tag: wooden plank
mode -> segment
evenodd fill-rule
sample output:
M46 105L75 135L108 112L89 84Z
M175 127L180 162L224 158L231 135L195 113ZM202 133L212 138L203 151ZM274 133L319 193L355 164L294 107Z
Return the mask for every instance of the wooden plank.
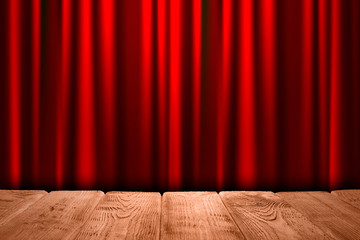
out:
M160 193L123 192L108 192L101 200L91 215L89 219L80 230L70 239L159 239L160 229L161 199Z
M279 196L300 212L327 234L338 239L359 239L360 233L360 211L356 208L338 199L327 192L281 192L276 194Z
M217 193L213 192L167 192L163 194L162 203L161 235L161 239L245 239L226 209Z
M337 191L332 191L331 194L332 194L338 198L346 202L359 209L360 209L360 190L335 190Z
M0 190L0 226L3 225L22 212L34 203L47 194L47 191L37 190Z
M104 193L99 191L56 191L48 194L17 216L2 226L0 228L0 236L4 239L64 239L69 235L80 228L87 219Z
M222 192L219 194L228 210L247 239L329 239L329 237L322 231L296 210L287 203L271 192L245 192Z

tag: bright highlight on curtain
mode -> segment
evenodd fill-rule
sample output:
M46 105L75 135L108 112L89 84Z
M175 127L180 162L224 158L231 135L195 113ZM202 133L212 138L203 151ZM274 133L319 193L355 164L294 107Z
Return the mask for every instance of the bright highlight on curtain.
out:
M233 0L79 0L35 0L29 1L8 0L0 2L0 96L0 188L86 189L161 190L219 190L230 189L265 190L358 188L360 183L360 4L358 0L341 1Z

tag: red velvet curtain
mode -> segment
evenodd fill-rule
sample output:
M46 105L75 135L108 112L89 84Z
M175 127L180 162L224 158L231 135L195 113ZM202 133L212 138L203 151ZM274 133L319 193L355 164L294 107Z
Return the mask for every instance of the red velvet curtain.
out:
M0 188L7 188L161 190L199 189L220 190L227 189L298 190L347 188L360 186L360 1L355 0L149 0L0 0Z

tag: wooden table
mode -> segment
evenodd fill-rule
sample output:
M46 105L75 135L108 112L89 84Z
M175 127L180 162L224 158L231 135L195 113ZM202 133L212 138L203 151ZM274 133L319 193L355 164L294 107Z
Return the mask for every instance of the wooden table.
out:
M152 192L109 192L105 194L100 191L54 191L49 193L36 190L29 191L9 190L0 190L0 239L198 239L360 239L360 190L342 190L329 192L247 192L235 191L218 193L214 192L167 192L163 194Z

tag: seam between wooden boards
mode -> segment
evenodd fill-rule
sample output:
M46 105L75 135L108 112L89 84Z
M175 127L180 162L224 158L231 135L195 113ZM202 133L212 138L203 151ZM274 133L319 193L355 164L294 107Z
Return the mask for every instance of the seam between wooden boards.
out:
M163 204L163 193L162 195L159 191L161 199L160 204L160 212L159 225L160 223L159 228L159 240L161 239L162 227L162 220Z
M222 203L229 214L232 220L236 226L242 234L244 237L245 235L241 230L238 224L235 220L234 217L229 210L222 198L220 194L219 193L221 192L217 193L217 194L221 200Z

